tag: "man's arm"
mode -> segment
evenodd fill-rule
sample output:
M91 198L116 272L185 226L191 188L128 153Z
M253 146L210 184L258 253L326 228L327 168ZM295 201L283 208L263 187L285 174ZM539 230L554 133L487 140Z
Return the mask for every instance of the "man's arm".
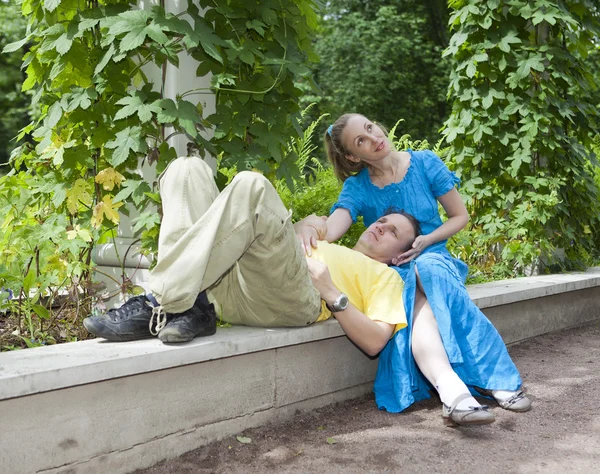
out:
M351 304L349 304L346 310L334 313L336 318L349 338L370 356L375 356L383 349L389 340L393 333L395 326L389 323L371 320L371 319ZM321 297L327 304L332 305L333 303L341 293L335 286L331 278L328 268L324 263L311 259L307 259L309 271L314 285L320 293Z

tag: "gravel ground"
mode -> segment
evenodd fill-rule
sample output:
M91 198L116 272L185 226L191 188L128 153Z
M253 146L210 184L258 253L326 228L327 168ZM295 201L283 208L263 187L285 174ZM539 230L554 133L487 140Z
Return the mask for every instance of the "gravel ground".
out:
M375 472L432 473L574 473L600 473L600 417L596 397L600 390L600 320L585 325L538 337L509 347L510 354L519 368L527 390L534 403L533 411L522 414L508 412L494 405L496 423L487 426L450 428L443 425L441 418L441 406L438 397L417 404L400 414L390 414L377 409L372 395L322 408L309 413L300 413L285 423L269 425L245 431L138 472L138 474L233 473L356 473Z

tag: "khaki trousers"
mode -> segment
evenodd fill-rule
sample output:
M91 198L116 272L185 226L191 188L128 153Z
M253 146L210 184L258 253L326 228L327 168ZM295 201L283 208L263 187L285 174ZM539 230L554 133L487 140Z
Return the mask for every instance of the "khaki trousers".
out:
M304 255L296 238L291 220L291 212L287 211L273 186L260 173L240 172L220 195L210 167L199 157L182 157L173 161L159 179L163 210L163 216L159 238L158 263L151 273L150 290L167 313L180 313L191 308L200 291L209 290L220 306L223 319L228 322L253 326L302 326L313 323L318 317L321 307L320 295L312 284Z

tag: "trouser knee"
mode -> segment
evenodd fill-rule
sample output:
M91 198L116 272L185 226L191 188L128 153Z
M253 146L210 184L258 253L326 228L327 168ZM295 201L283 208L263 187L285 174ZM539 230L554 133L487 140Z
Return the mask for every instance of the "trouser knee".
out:
M260 205L266 205L269 207L284 208L283 204L276 190L269 180L259 173L250 171L242 171L236 175L232 181L227 187L234 200L241 199L248 199L250 204L253 203Z
M268 179L261 174L257 172L251 171L243 171L238 173L237 173L230 184L230 186L236 183L243 183L249 185L257 185L263 187L272 187L272 186Z
M166 179L175 184L179 182L183 183L186 178L192 174L200 175L212 178L213 172L209 165L201 158L194 156L187 156L183 157L179 157L168 164L167 168L163 171L159 177L159 184L162 184Z

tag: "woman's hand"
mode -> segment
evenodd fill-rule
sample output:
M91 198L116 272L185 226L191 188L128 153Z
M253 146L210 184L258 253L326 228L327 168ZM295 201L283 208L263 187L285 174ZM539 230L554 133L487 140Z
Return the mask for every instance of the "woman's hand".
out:
M415 238L413 243L412 248L405 252L399 255L392 259L392 264L398 266L402 265L409 262L419 256L424 249L430 245L429 239L427 235L420 235Z
M312 248L317 248L317 240L324 240L327 233L327 225L326 223L327 217L321 217L314 215L310 215L293 225L297 237L306 255L311 256L312 254Z

